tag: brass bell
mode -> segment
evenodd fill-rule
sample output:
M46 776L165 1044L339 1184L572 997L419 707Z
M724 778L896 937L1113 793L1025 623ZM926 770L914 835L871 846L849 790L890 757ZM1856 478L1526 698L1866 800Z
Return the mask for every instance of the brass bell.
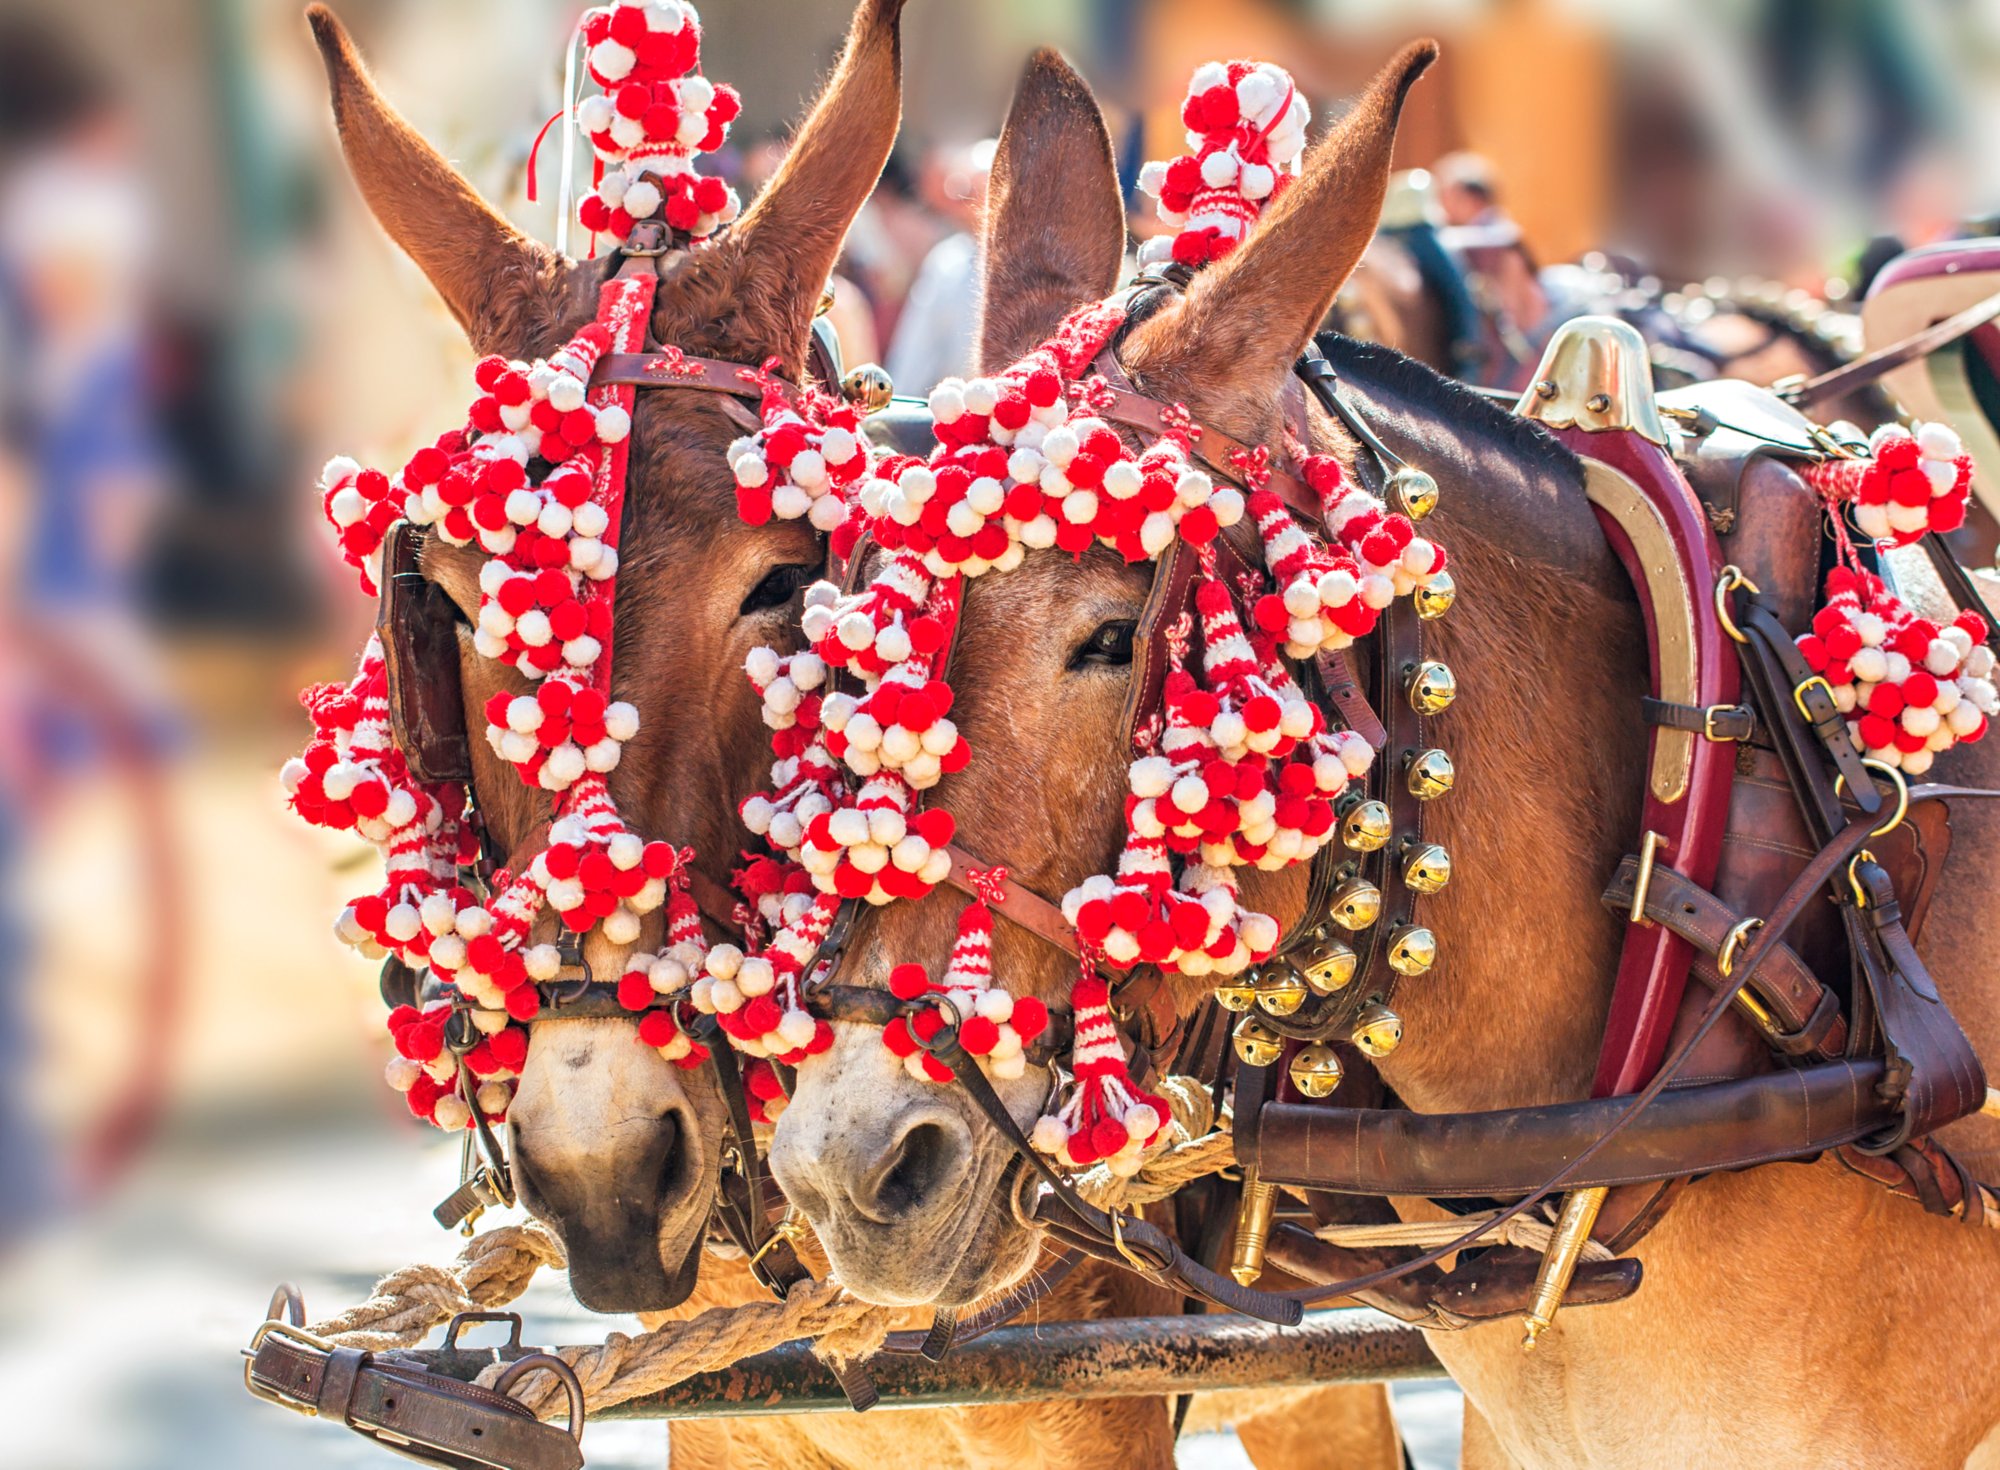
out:
M1342 989L1353 980L1358 964L1358 959L1353 949L1329 931L1323 928L1316 932L1300 954L1299 966L1307 985L1317 994L1328 995Z
M1307 1045L1294 1055L1288 1067L1289 1076L1293 1086L1308 1099L1322 1099L1332 1094L1339 1086L1344 1070L1338 1056L1330 1046L1316 1042Z
M1452 863L1447 850L1439 844L1425 844L1408 853L1403 869L1403 880L1405 887L1420 895L1432 895L1442 890L1448 883L1452 874Z
M830 280L824 287L815 307L814 314L815 318L825 316L832 309L836 302L837 296L835 287Z
M1255 986L1255 1000L1258 1007L1270 1015L1282 1017L1296 1013L1305 1002L1310 992L1303 977L1288 964L1279 962L1261 972Z
M1439 497L1439 488L1434 478L1427 472L1405 464L1393 472L1388 481L1387 488L1400 510L1413 520L1422 520L1436 508Z
M841 379L841 393L846 400L866 413L876 413L888 407L893 397L893 383L887 371L876 363L862 363L846 372Z
M1346 880L1336 888L1329 901L1329 915L1335 923L1350 931L1365 929L1379 918L1382 906L1382 892L1373 884L1357 876Z
M1356 1016L1351 1034L1352 1042L1370 1058L1383 1058L1393 1052L1402 1041L1402 1021L1398 1015L1380 1002L1369 1002Z
M1281 1055L1283 1047L1282 1037L1262 1018L1253 1014L1244 1017L1236 1026L1233 1036L1233 1044L1239 1060L1249 1066L1267 1066L1273 1064Z
M1406 685L1406 695L1413 710L1420 715L1433 715L1441 713L1451 705L1457 693L1455 675L1445 663L1434 660L1427 660L1418 664L1411 673Z
M1213 993L1218 1004L1224 1009L1233 1013L1241 1013L1249 1010L1254 1001L1256 992L1253 979L1248 974L1240 974L1225 979L1216 986Z
M1391 935L1387 959L1388 966L1399 975L1413 977L1427 972L1435 962L1437 954L1437 944L1433 931L1421 926L1408 925L1397 928Z
M1378 800L1363 800L1351 808L1343 819L1341 825L1341 840L1346 847L1353 851L1370 852L1380 849L1389 841L1393 831L1392 819L1388 807Z
M1407 776L1408 789L1417 799L1427 801L1443 795L1452 789L1456 777L1450 757L1441 749L1433 748L1417 753L1408 767Z
M1416 610L1421 619L1432 620L1442 617L1454 602L1456 593L1455 582L1448 571L1440 571L1414 590L1413 599Z

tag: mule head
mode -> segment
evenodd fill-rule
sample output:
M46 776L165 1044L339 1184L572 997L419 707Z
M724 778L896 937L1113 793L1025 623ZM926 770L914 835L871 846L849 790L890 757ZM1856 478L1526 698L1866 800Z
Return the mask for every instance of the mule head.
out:
M1154 572L1097 546L1080 558L1034 550L1014 569L970 581L950 664L954 721L973 749L971 763L930 791L927 801L954 813L959 844L1050 899L1111 866L1120 847L1130 750L1124 719L1136 628ZM832 1050L805 1063L773 1144L772 1164L789 1197L807 1213L845 1284L871 1301L961 1304L1004 1286L1031 1266L1039 1237L1018 1221L1014 1197L1024 1182L1009 1146L959 1087L914 1081L874 1029L840 1024ZM1276 439L1276 392L1375 229L1402 95L1435 54L1429 43L1406 50L1311 156L1302 175L1243 245L1127 339L1120 355L1141 389L1251 443ZM1084 81L1046 53L1030 61L1000 141L985 267L982 367L995 372L1046 336L1065 313L1116 288L1124 219L1103 119ZM915 960L942 974L965 897L943 887L919 903L894 903L861 916L849 941L847 983L882 985L892 965ZM1077 962L1006 919L1002 904L993 938L996 983L1054 1004L1066 1003ZM1244 873L1245 900L1284 922L1304 909L1305 872ZM997 1087L1025 1132L1053 1085L1046 1069ZM1195 1005L1207 983L1182 981L1182 1009Z
M609 782L624 818L639 833L694 846L705 874L723 884L741 841L734 809L762 777L760 704L741 671L749 650L795 638L797 593L822 571L825 545L802 519L748 528L739 519L724 450L741 432L712 393L641 390L635 408L614 631L614 695L637 706L642 722ZM630 1021L538 1020L511 1115L522 1200L565 1240L575 1295L596 1310L656 1310L679 1303L691 1289L718 1170L727 1108L709 1070L679 1071L638 1041ZM878 178L900 122L900 0L862 0L840 62L782 169L728 236L701 250L661 257L652 337L690 352L755 366L774 356L796 377L805 362L813 310L851 222ZM599 291L618 261L572 262L512 229L380 96L332 12L315 5L307 14L327 68L336 120L349 168L380 225L425 273L479 351L526 359L551 352L594 318ZM479 606L479 552L430 541L422 570L461 610L460 664L468 729L483 729L485 703L495 691L528 692L524 678L475 653L469 628ZM472 742L477 802L502 852L531 855L546 831L547 805L477 737ZM593 931L583 953L597 976L616 978L629 951ZM665 911L649 916L636 949L661 948Z

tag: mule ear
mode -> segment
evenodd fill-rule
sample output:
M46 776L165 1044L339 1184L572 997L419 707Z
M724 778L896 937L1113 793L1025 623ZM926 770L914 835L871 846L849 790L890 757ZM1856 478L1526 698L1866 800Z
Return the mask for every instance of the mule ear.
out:
M1140 371L1169 371L1194 359L1231 365L1240 382L1281 381L1318 328L1375 231L1386 193L1396 129L1406 94L1439 53L1434 40L1411 42L1378 74L1346 117L1309 153L1301 173L1233 254L1197 274L1178 310L1162 313L1138 329L1127 349L1127 362Z
M899 18L906 0L863 0L856 11L840 61L776 175L737 224L731 236L745 275L739 288L759 352L777 354L795 369L802 361L814 311L836 263L849 226L876 184L897 135L901 110Z
M328 7L315 3L305 12L326 68L337 129L349 170L378 223L423 271L478 351L518 348L519 320L525 308L552 300L569 263L514 228L393 109L377 90L344 27Z
M1076 306L1106 296L1116 287L1126 240L1125 216L1110 135L1089 84L1055 51L1041 48L1030 57L1019 80L999 141L989 186L985 233L979 349L983 370L997 371L1035 346Z

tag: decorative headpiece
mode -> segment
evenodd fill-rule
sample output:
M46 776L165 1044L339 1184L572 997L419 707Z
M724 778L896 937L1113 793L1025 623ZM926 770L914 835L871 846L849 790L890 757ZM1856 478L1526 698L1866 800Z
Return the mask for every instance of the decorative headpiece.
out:
M1177 233L1143 242L1138 255L1142 265L1173 261L1196 268L1227 255L1240 242L1262 211L1298 174L1311 109L1287 72L1271 63L1210 62L1196 69L1181 110L1189 152L1164 162L1148 162L1140 174L1139 187L1156 200L1159 219Z

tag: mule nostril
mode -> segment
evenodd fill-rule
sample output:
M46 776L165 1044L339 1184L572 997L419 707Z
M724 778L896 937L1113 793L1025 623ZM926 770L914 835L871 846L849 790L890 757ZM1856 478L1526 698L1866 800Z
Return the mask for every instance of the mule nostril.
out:
M921 1209L958 1170L964 1151L962 1137L938 1120L925 1120L910 1126L882 1156L854 1190L855 1204L865 1215L885 1224Z

